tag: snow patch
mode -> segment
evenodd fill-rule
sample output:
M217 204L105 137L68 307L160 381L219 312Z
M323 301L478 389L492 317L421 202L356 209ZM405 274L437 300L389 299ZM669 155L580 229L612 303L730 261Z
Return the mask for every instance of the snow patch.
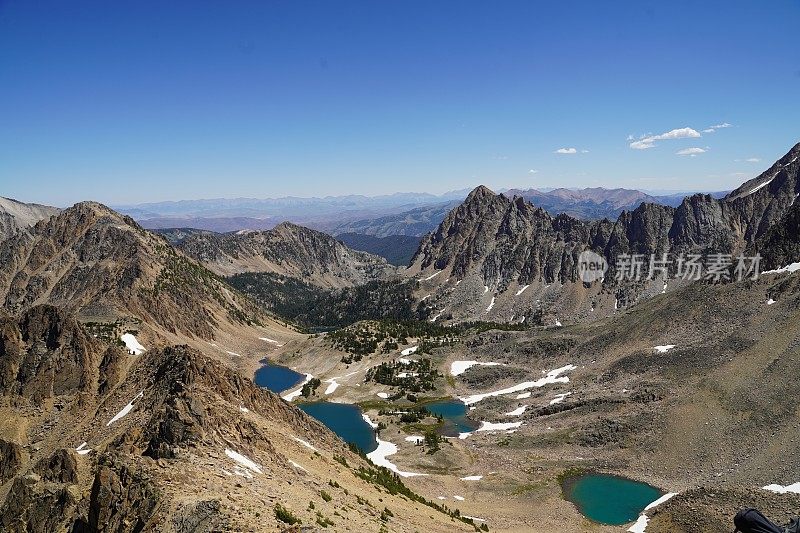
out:
M793 273L798 270L800 270L800 262L796 262L788 265L782 268L774 270L765 271L761 273L762 275L771 274L776 274Z
M91 452L91 448L88 448L88 444L84 441L83 443L78 446L75 450L77 454L81 455L85 455Z
M458 501L463 501L466 499L463 497L458 495L454 495L453 498Z
M526 399L530 397L532 393L528 392L523 392L525 393L518 394L516 397L516 399Z
M419 347L420 346L416 345L405 349L400 352L402 356L408 356L414 353L418 350Z
M649 519L647 515L641 514L637 520L627 531L631 533L645 533L646 529Z
M424 436L413 435L405 437L405 441L410 442L412 442L416 444L420 444L425 441L424 440Z
M525 382L519 384L511 387L487 393L477 394L460 399L467 405L471 405L479 402L486 398L519 392L532 388L539 388L549 384L562 383L569 383L569 378L565 376L560 376L560 374L577 369L575 365L570 364L563 367L552 370L544 377L538 380Z
M644 513L664 503L676 495L678 493L667 493L645 507L635 523L627 530L630 533L645 533L649 521L649 517Z
M566 393L558 394L554 399L550 401L550 405L558 404L559 403L563 402L566 397L572 394L572 392L568 392Z
M433 274L432 275L422 279L422 281L428 281L439 275L444 270L439 270L441 271L438 271Z
M307 448L313 451L317 451L317 449L311 444L307 441L304 440L297 437L293 437L293 441L294 440L302 445Z
M515 296L518 296L522 294L530 285L525 285L515 293Z
M147 350L142 346L134 335L130 333L124 333L120 338L125 345L129 352L131 352L135 355L140 355Z
M241 406L240 405L239 410L244 413L248 413L250 412L249 409L243 406Z
M325 395L329 395L336 391L340 384L333 379L331 379L326 381L326 383L330 383L329 384L324 393Z
M766 305L772 305L776 303L776 301L774 299L770 298L766 303Z
M495 301L496 298L493 296L489 305L486 310L486 312L489 312L494 307Z
M362 417L365 422L371 427L374 429L378 429L378 424L373 422L372 421L368 415L364 413L362 413Z
M451 363L451 375L456 376L462 374L467 370L472 367L477 365L484 366L498 366L503 364L495 362L480 362L472 360L458 360Z
M460 478L461 481L479 481L484 477L481 475L470 475L472 476L468 476Z
M381 392L377 393L377 396L383 399L387 399L389 396L389 394L385 392Z
M302 386L304 385L313 379L313 375L307 373L305 379L302 384L298 388L293 391L282 396L285 401L290 402L301 395L302 391Z
M305 472L308 472L307 469L306 469L299 464L292 460L289 460L289 463L296 469L301 470Z
M375 465L384 467L403 477L428 476L424 474L409 472L400 471L397 466L387 460L387 457L395 454L398 450L397 446L390 442L382 440L376 437L378 448L372 452L367 454L367 458L371 460Z
M743 195L743 196L747 196L752 194L756 192L762 188L768 185L773 181L777 174L776 172L773 176L766 181L758 185Z
M134 402L138 399L143 397L143 391L139 391L141 392L138 394L120 411L106 424L106 427L123 418L132 410L134 406Z
M264 337L260 337L259 339L266 342L277 345L279 347L281 347L285 345L279 342L279 341Z
M507 431L512 432L519 428L524 423L521 422L494 423L483 421L478 429L472 432L464 432L459 434L459 439L464 440L474 433L478 432L493 431Z
M225 454L230 458L240 465L252 471L257 473L262 474L261 466L256 463L246 456L239 453L228 448L225 449Z
M660 346L655 346L653 349L658 353L665 353L672 349L676 347L676 345L658 345Z
M781 494L789 493L793 493L800 494L800 482L784 486L777 484L772 484L762 487L765 490Z
M241 355L237 353L231 351L227 351L226 349L226 353L233 356L237 357L241 357Z
M484 294L485 294L489 291L489 287L488 286L484 286Z
M523 405L514 410L507 413L506 412L506 416L520 416L524 413L528 406L527 405Z
M650 510L664 503L672 498L678 494L670 491L670 493L665 494L656 500L652 502L645 507L644 511Z

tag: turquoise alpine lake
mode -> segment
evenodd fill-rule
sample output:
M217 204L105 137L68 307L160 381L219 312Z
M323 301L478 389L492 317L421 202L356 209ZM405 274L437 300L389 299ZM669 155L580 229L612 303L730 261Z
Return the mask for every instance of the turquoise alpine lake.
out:
M564 479L562 486L563 493L566 499L576 505L581 514L596 522L611 525L621 525L636 521L639 515L645 507L659 498L664 494L661 490L647 484L617 476L602 474L583 474Z
M255 384L276 393L282 392L300 384L305 379L305 375L297 372L287 367L266 362L266 364L256 371L254 378Z
M467 417L467 406L459 400L452 400L443 400L425 404L425 408L434 415L441 416L444 420L444 425L440 432L443 436L456 437L461 433L465 433L475 431L480 425Z
M300 409L321 422L348 444L353 444L366 453L374 451L378 446L374 430L364 419L361 409L357 406L350 404L323 402L299 404Z

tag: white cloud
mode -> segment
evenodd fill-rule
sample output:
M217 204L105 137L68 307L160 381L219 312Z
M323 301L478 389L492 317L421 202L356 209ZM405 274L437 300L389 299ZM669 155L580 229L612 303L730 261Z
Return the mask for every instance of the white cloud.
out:
M534 174L538 173L538 170L532 169L531 169L527 172L530 174Z
M701 137L700 133L693 129L685 126L684 128L674 129L659 135L653 135L644 137L639 140L630 143L630 148L639 150L643 150L655 147L655 142L661 140L669 140L687 138L697 138Z
M755 157L751 158L745 159L746 162L750 162L755 163L759 162L762 160L760 158L756 158Z
M561 148L555 151L554 153L561 154L576 154L578 149L570 147L572 148Z
M696 147L691 147L693 148L688 148L680 150L676 153L677 155L694 157L699 154L706 153L707 150L702 148Z
M723 123L711 126L708 128L703 130L704 133L712 133L719 129L722 129L732 127L732 124L725 122Z
M584 149L580 151L582 152L580 153L589 153L589 150Z

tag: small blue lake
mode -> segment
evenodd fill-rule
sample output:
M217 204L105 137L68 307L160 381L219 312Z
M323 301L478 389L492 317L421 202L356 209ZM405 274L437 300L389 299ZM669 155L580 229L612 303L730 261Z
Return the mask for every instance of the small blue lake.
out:
M566 499L576 505L581 514L596 522L611 525L621 525L636 521L640 513L648 505L661 497L664 493L658 489L647 484L616 476L601 474L584 474L564 479L562 487L563 493Z
M360 408L351 404L324 402L316 402L297 405L300 409L321 422L348 444L354 444L367 454L377 449L377 442L373 428L364 420Z
M267 362L263 367L256 371L254 378L255 384L276 393L282 392L300 384L305 378L304 374L299 373L289 368Z
M467 407L462 401L455 400L444 400L426 404L425 407L434 415L442 416L444 420L444 425L441 431L442 435L450 437L456 437L461 433L471 432L475 430L479 427L478 423L471 420L467 417Z

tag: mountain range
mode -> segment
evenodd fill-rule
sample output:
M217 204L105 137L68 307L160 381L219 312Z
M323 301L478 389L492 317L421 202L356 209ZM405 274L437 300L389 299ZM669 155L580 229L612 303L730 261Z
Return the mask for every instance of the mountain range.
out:
M644 513L648 533L721 531L739 507L756 504L781 521L800 505L800 496L790 489L800 478L800 459L794 451L800 425L793 394L798 358L800 284L795 273L799 250L800 143L763 173L722 197L696 193L671 206L625 191L550 191L550 197L581 207L589 196L620 212L613 220L549 213L535 192L474 189L422 238L407 269L349 247L332 235L286 222L264 231L214 232L188 228L151 233L131 217L91 201L61 210L3 200L0 209L0 413L0 529L10 531L160 531L187 532L323 529L365 531L618 531L615 527L591 522L563 498L570 479L587 472L624 475L677 495ZM762 256L763 276L738 282L680 279L674 267L642 280L617 279L619 257L634 255ZM348 447L334 431L296 407L295 402L348 404L375 439L376 451L366 456ZM252 381L266 360L297 372L303 383L283 398ZM589 249L610 265L604 278L581 280L579 256ZM463 409L456 417L432 411L444 400ZM335 326L335 331L305 331L318 324ZM362 237L344 236L355 246Z

